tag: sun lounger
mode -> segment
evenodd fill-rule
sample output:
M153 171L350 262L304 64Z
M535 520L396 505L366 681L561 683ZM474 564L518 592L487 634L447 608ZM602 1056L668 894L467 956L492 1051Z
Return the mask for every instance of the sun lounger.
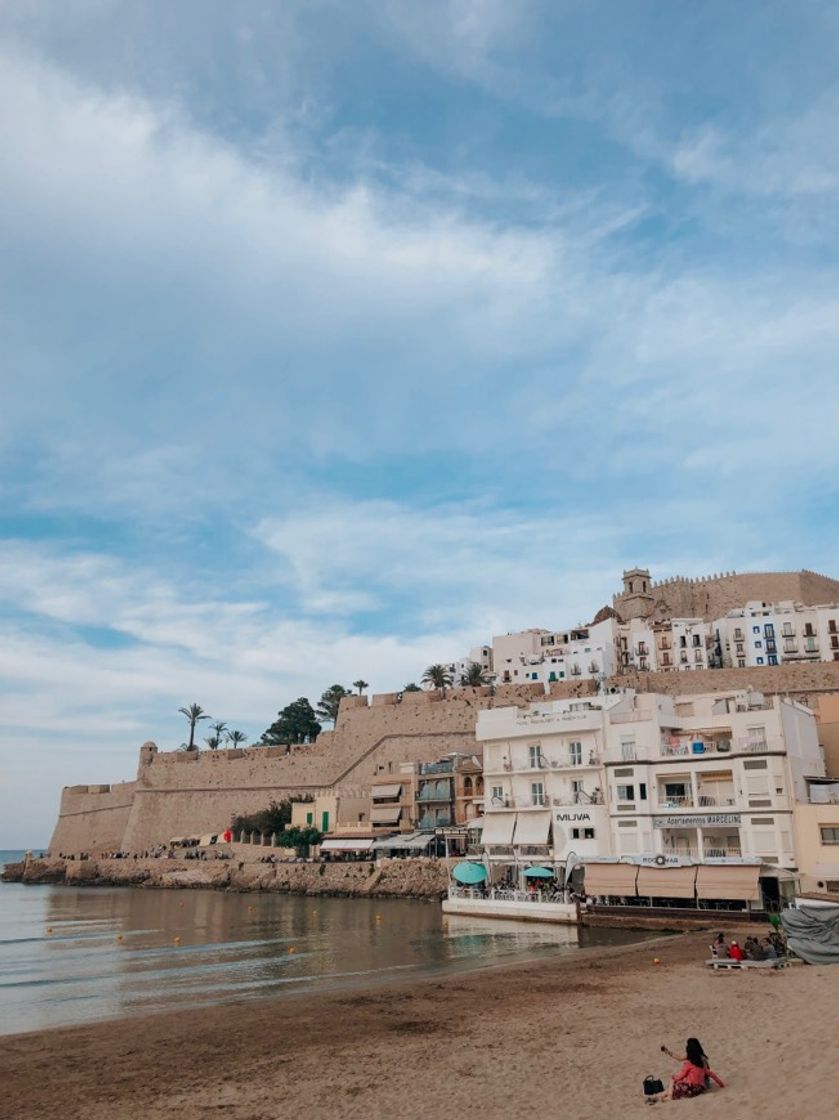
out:
M716 970L777 969L788 966L791 962L786 958L769 959L762 961L755 961L747 960L739 961L727 958L718 958L714 957L706 961L706 965Z

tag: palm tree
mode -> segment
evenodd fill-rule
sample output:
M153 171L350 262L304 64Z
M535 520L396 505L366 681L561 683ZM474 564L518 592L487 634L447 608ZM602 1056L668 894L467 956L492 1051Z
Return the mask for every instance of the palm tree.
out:
M197 749L194 744L195 729L197 722L211 718L197 703L193 703L186 707L182 707L178 709L179 713L184 715L188 719L190 730L189 742L186 749L190 751Z
M437 663L428 667L425 671L422 678L423 682L436 689L440 689L444 696L446 688L452 684L452 676L446 667L441 664Z
M226 736L227 741L235 748L247 742L247 736L242 732L238 730L234 730L232 731L227 731Z
M475 662L471 662L466 672L461 674L459 681L460 685L464 687L479 687L490 683L488 676L485 674L481 665Z
M403 693L408 692L417 692L421 691L420 687L414 682L409 682L402 689Z
M215 737L218 746L223 740L228 729L226 723L222 721L218 721L215 723L210 725L210 729Z
M353 686L358 690L358 693L360 696L363 690L369 687L369 682L364 681L362 678L353 682Z
M209 749L214 751L219 749L220 743L220 737L213 735L204 739L204 741L207 745Z

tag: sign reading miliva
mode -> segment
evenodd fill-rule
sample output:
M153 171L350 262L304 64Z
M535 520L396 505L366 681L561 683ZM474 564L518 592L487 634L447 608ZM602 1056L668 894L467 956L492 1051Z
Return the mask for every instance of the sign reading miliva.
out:
M686 815L659 817L654 817L652 825L656 828L691 827L736 826L741 825L741 814L699 814L697 815Z

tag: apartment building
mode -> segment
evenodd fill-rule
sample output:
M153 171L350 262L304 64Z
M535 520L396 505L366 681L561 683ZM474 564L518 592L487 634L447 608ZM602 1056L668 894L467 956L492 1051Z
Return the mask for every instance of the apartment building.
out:
M631 707L632 694L613 694L590 700L560 700L535 703L524 709L512 707L484 710L479 715L475 734L483 748L485 795L482 844L490 859L503 862L515 858L541 857L562 863L572 854L603 855L611 851L608 808L605 802L603 754L610 719Z
M633 696L631 711L614 714L604 760L613 850L617 856L645 853L700 861L754 857L783 868L796 869L797 859L793 814L796 800L806 800L806 777L824 776L824 762L811 709L778 696L768 700L758 693L741 691L730 695L711 694L681 698L649 694Z
M484 800L483 770L480 758L476 755L455 753L437 761L402 763L375 777L371 783L370 804L370 820L376 832L397 831L432 831L436 829L464 825L480 815Z
M796 838L803 893L823 894L839 904L839 781L830 778L806 780L806 800L796 802L795 809Z
M536 702L526 709L493 709L480 713L476 733L484 749L485 817L482 845L491 859L549 858L558 863L570 858L627 857L673 863L748 861L794 870L798 867L794 819L795 801L807 801L807 781L825 775L813 711L779 696L768 700L756 692L675 697L626 691L581 701Z
M816 606L807 606L790 601L775 604L753 601L713 622L715 654L722 666L740 668L798 662L839 661L839 604Z

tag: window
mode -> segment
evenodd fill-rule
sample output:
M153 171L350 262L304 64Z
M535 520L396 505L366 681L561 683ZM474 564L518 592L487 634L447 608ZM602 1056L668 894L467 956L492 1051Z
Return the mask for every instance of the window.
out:
M736 645L736 651L739 655L744 653L744 643L738 642Z
M764 663L764 658L762 657L757 657L755 662L759 665L763 665Z
M792 636L794 632L793 629L792 624L786 621L783 625L783 634L785 637Z
M582 745L580 741L571 741L569 744L569 748L570 764L573 766L578 766L582 764Z
M768 768L768 764L766 759L762 759L752 760L748 759L743 761L743 770L764 770Z
M544 805L545 801L544 786L542 782L531 783L531 793L532 803L535 805Z
M769 665L778 665L778 660L777 655L773 654L769 655L767 660Z
M814 637L805 637L805 652L817 652L818 649L816 641Z
M735 641L743 641L743 631L740 627L734 629L734 635Z
M738 658L738 668L745 668L745 658Z
M616 769L614 773L616 778L632 778L634 775L634 768L620 768Z
M697 647L701 645L701 640L699 635L694 635L693 638L693 644L696 648Z
M626 763L635 763L635 738L631 739L621 739L621 762ZM632 770L628 776L632 777Z
M306 814L306 824L308 825L312 825L313 823L313 814L314 813L310 812Z
M583 829L583 839L592 840L595 838L595 832L594 828L588 827Z
M751 629L753 630L753 634L760 634L760 628L759 626L755 626Z
M491 786L491 797L492 801L503 801L503 786Z
M839 826L820 826L821 843L827 845L839 845Z
M539 744L529 745L528 751L529 755L529 762L530 768L539 768L541 760L541 750Z
M620 784L616 786L618 800L625 801L634 801L634 785L630 784Z
M762 649L762 642L758 640L754 642L755 649Z
M647 800L647 790L646 783L639 783L639 800Z

